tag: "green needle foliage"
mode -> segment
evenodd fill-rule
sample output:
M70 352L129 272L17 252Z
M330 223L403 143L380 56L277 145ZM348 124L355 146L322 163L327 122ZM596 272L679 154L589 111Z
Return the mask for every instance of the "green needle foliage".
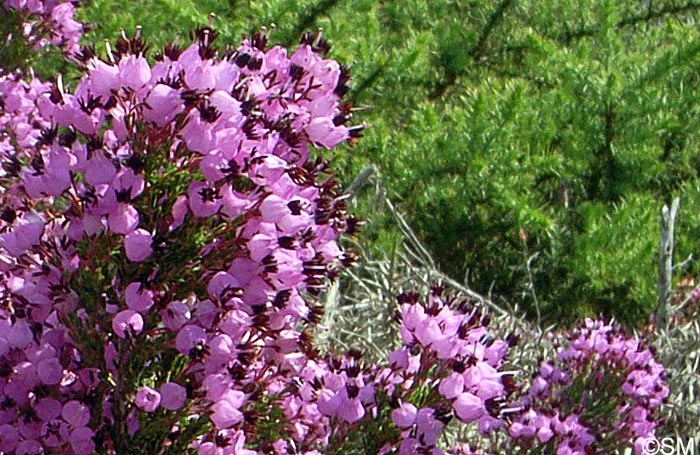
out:
M164 43L157 41L207 21L210 12L217 15L215 26L226 43L237 44L241 34L275 23L270 41L289 45L304 31L322 27L333 45L332 56L349 64L354 58L352 100L356 106L370 108L355 115L370 126L360 144L336 157L347 185L367 163L377 164L391 195L446 272L480 292L522 303L533 318L536 297L547 321L569 322L580 316L605 313L633 326L645 322L654 307L659 213L663 204L680 195L682 199L675 254L679 260L700 250L699 184L700 150L698 138L700 46L700 2L678 0L621 2L612 0L500 1L419 0L209 1L143 0L126 3L113 0L94 0L81 11L83 21L99 24L87 37L98 44L140 24L155 47ZM395 230L377 216L364 241L389 250ZM683 274L694 275L699 268L691 262Z

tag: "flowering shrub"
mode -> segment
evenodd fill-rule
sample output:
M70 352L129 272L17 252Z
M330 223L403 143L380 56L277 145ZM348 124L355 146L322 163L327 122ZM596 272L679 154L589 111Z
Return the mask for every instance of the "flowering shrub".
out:
M150 452L174 431L194 431L192 438L176 437L169 451L179 453L181 441L198 439L202 454L214 443L219 447L240 447L244 441L243 425L254 428L257 399L269 387L282 394L280 378L292 369L296 351L307 346L302 326L316 322L321 310L301 293L316 294L341 261L349 260L334 242L341 231L354 228L323 161L310 159L309 143L329 148L356 135L360 128L345 126L350 111L338 104L347 80L344 68L321 56L325 43L320 36L308 37L290 58L282 48L266 49L266 37L261 33L217 59L213 29L198 29L195 44L185 49L169 46L153 65L147 61L141 39L120 40L104 61L86 48L78 55L87 72L72 94L60 84L26 83L8 75L2 79L2 212L0 228L2 344L0 450L6 453L34 453L43 448L92 454L96 446L121 453ZM163 419L146 419L144 413L168 413ZM196 430L191 430L192 409L197 410ZM152 440L139 440L139 426Z
M624 447L634 448L635 453L642 454L644 440L654 436L654 430L660 422L659 407L670 393L664 382L664 367L655 361L653 353L636 338L625 336L618 328L600 321L586 320L585 325L572 333L569 347L559 351L556 362L544 361L533 380L528 393L520 403L525 410L509 424L508 431L519 447L529 453L551 453L547 450L556 450L557 454L613 453Z
M448 422L454 417L466 424L476 422L479 431L483 434L502 428L501 411L509 396L515 389L511 373L500 371L503 366L508 347L506 341L493 339L487 328L489 319L481 310L465 301L444 302L441 288L433 288L427 302L419 304L416 293L402 295L399 299L400 307L397 314L401 322L400 332L403 346L389 355L390 367L382 372L385 389L393 404L392 421L401 431L399 454L428 453L443 453L435 447L438 438Z

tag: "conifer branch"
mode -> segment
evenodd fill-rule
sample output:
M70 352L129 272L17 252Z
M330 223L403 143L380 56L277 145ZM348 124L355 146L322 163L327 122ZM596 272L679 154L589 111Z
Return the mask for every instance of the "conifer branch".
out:
M700 2L689 2L683 5L674 5L662 8L656 11L652 11L650 7L646 14L624 18L617 22L615 28L620 29L657 19L690 12L700 10ZM568 46L573 40L578 39L595 36L599 31L599 29L590 27L585 27L573 32L566 31L558 36L557 40L562 41Z
M474 62L477 62L484 58L487 49L486 44L493 31L503 18L506 10L512 5L513 0L502 0L496 9L491 15L486 25L479 36L475 45L469 52ZM446 69L446 73L444 78L436 87L431 95L433 99L438 98L443 95L447 88L456 83L458 77L462 75L465 71L453 72Z

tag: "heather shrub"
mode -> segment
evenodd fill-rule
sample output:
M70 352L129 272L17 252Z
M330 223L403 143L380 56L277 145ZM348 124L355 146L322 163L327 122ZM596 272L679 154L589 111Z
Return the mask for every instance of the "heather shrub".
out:
M3 384L2 452L34 453L42 447L88 454L97 449L122 453L182 452L195 439L203 454L223 430L218 447L243 446L243 421L252 435L260 412L257 396L268 386L283 395L282 373L291 367L285 356L307 346L303 325L316 322L321 311L307 295L315 296L345 257L334 242L340 231L353 228L323 160L310 159L310 142L329 149L362 129L344 126L350 115L337 103L348 79L339 64L321 57L327 45L320 35L304 37L304 43L290 58L282 47L267 49L263 32L217 58L216 33L206 26L193 34L196 43L185 49L170 45L150 64L141 37L119 40L103 61L87 46L74 55L86 73L71 94L58 78L55 84L26 83L10 75L3 76L2 222ZM173 433L189 435L173 438L167 448L162 444ZM162 412L164 418L150 419L144 413Z
M661 422L660 406L667 400L669 390L665 382L664 367L656 361L651 350L638 338L625 336L618 327L600 321L586 320L585 325L574 330L569 336L568 345L559 349L556 359L545 359L529 385L527 394L517 403L521 409L508 425L508 433L521 453L616 453L625 448L633 448L636 454L644 454L644 441L654 437L656 428Z

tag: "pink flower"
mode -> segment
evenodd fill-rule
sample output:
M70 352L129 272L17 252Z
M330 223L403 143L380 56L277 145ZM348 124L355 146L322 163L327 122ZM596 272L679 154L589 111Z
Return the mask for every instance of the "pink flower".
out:
M435 410L430 408L424 408L419 410L416 416L416 426L418 439L425 445L432 446L436 443L445 425L435 418Z
M136 209L131 204L125 203L118 203L115 209L109 213L108 219L110 230L117 234L127 234L136 229L139 223L139 215Z
M154 303L153 296L154 296L153 292L144 288L140 282L133 282L128 285L125 291L125 297L126 303L129 308L142 314L146 314L153 305Z
M173 382L167 382L160 386L161 406L166 409L173 411L180 409L184 404L187 398L187 393L185 388Z
M245 394L239 391L229 390L223 395L221 399L212 406L212 413L210 417L213 423L219 428L226 429L243 420L243 415L239 409L244 403Z
M61 382L63 375L63 367L57 358L42 359L38 364L38 371L39 377L44 384L49 385L55 385Z
M204 182L198 181L190 184L188 191L189 206L195 216L204 218L212 216L218 212L221 207L221 197L218 192L218 190L210 186Z
M151 91L146 101L146 107L143 113L145 120L153 122L159 127L163 127L168 124L180 113L184 110L183 102L178 91L164 84L157 84Z
M67 422L74 428L78 428L86 426L89 422L91 417L90 409L84 404L75 400L67 402L63 407L62 414L63 419Z
M63 406L58 400L51 398L41 398L37 403L35 407L36 412L38 417L44 421L50 421L54 420L61 415L62 410Z
M313 143L320 145L330 150L344 140L348 139L349 135L348 129L344 126L335 126L332 119L329 117L321 117L311 121L305 130Z
M151 70L149 65L145 58L141 56L130 55L125 58L121 59L118 66L120 73L120 83L125 86L137 90L144 86L151 79Z
M354 423L363 418L365 414L365 410L359 398L355 397L349 397L347 388L343 387L339 392L340 400L337 411L337 417L348 423Z
M136 262L140 262L148 258L153 253L152 242L152 237L150 233L143 229L136 229L126 235L124 242L127 258L131 261Z
M180 330L177 335L175 341L177 350L182 354L189 355L190 351L196 346L201 343L203 343L208 339L204 329L196 325L187 325Z
M440 385L438 387L439 393L446 398L451 400L461 395L464 390L464 378L462 374L455 372L451 372L447 377L440 381Z
M70 443L73 450L76 455L85 455L94 454L96 446L93 440L94 432L90 428L82 427L74 430L70 436Z
M486 414L486 411L484 403L480 398L470 393L467 392L463 393L453 402L452 406L458 418L465 423L470 423L478 419Z
M412 405L411 403L403 402L398 408L392 411L392 420L397 427L402 428L406 428L410 427L414 424L416 417L417 410L416 406Z
M138 334L143 330L144 322L142 316L137 312L133 310L125 310L118 313L112 320L112 326L115 333L121 338L126 338L127 333L134 334Z
M142 386L138 391L135 398L135 404L141 409L147 412L153 412L157 409L161 402L161 394L157 391L151 388L146 386Z

